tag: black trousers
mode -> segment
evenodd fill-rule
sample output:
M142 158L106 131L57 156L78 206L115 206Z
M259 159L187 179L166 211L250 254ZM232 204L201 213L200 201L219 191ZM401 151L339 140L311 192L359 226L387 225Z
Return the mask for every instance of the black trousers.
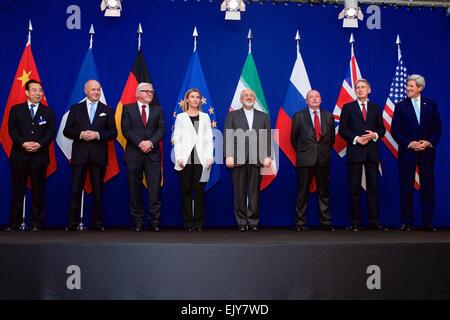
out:
M22 224L23 206L23 202L26 190L28 174L30 177L32 197L30 215L30 226L41 228L45 223L45 194L46 174L47 164L19 163L11 163L12 193L10 213L10 226L14 228L18 227Z
M414 223L413 201L414 189L415 171L417 164L419 169L420 185L420 197L423 220L423 225L426 227L431 227L435 209L435 199L434 176L434 163L411 163L403 162L399 164L399 175L400 185L401 203L402 223L413 227Z
M260 169L257 165L246 164L231 169L231 173L234 197L234 212L236 221L239 226L258 226L259 222L259 199L261 179ZM246 204L248 199L248 205Z
M87 173L88 171L92 187L93 205L91 226L98 226L102 225L102 215L103 195L104 179L106 170L106 166L87 163L83 165L72 165L72 188L71 199L68 217L68 226L78 225L80 221L81 209L81 202L82 194L86 179Z
M152 226L159 226L160 222L160 216L162 203L161 190L161 166L159 162L152 162L149 160L144 161L134 161L126 162L127 177L129 186L130 199L129 206L131 219L136 226L141 226L145 224L145 213L142 192L143 182L144 175L147 186L148 201L149 223Z
M361 216L360 197L361 189L362 167L364 164L366 177L367 211L368 226L376 226L380 225L379 214L379 209L378 198L379 194L378 189L378 170L379 162L348 162L348 176L350 196L350 222L352 226L361 226Z
M321 167L317 165L316 166L304 167L296 167L297 175L298 187L296 203L296 210L295 225L300 226L305 226L307 222L306 212L308 199L308 190L313 177L315 178L317 187L319 206L319 216L320 224L326 226L331 226L330 199L328 189L330 167Z
M199 182L204 167L200 164L186 164L183 170L179 171L178 172L180 183L181 198L183 221L184 228L203 228L204 224L205 216L204 202L205 188L206 183ZM192 195L193 193L194 205L194 210L192 210Z

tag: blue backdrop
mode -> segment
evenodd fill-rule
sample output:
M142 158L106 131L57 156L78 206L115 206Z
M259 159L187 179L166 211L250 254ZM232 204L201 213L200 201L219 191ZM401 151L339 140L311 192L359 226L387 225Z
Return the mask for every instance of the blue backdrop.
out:
M199 0L195 1L169 0L151 1L127 0L123 2L122 18L106 18L100 10L100 0L57 0L50 1L14 0L0 0L0 103L2 116L17 67L27 40L28 19L33 23L32 50L49 104L55 111L59 124L83 58L89 46L89 27L94 23L95 33L93 51L107 103L115 109L137 53L137 27L140 22L143 28L142 47L159 100L164 109L168 133L164 140L164 175L162 225L182 225L178 178L170 160L170 128L173 122L172 113L193 49L192 33L195 25L199 31L198 49L209 90L215 105L218 127L222 129L248 50L247 35L250 27L254 36L252 50L269 108L273 128L287 88L296 53L295 32L299 29L301 37L300 47L312 87L321 91L324 110L333 111L350 58L349 36L354 31L356 57L362 73L372 84L371 100L384 106L397 61L396 35L401 35L403 58L409 73L421 73L428 81L423 95L437 102L444 128L441 140L437 147L436 174L436 206L435 225L450 226L449 171L447 167L450 155L449 140L450 115L448 92L450 88L450 18L439 9L408 12L405 8L380 7L380 29L368 29L367 24L367 6L362 8L366 16L358 29L344 29L337 17L342 8L277 3L249 3L241 21L225 21L218 1ZM279 226L292 225L295 212L296 180L294 168L280 150L280 170L276 179L261 195L261 224ZM55 143L58 170L47 180L47 225L62 226L66 224L70 198L71 182L70 165ZM383 225L400 225L398 170L395 158L382 143L381 147L383 175L380 185L380 215ZM105 184L104 225L130 225L128 205L129 198L122 149L116 141L116 147L121 173ZM228 170L221 165L221 181L206 195L206 225L234 225L232 187ZM337 225L348 225L348 188L345 165L333 151L330 190L333 223ZM6 154L0 151L0 202L3 208L0 213L0 224L8 224L10 199L10 170ZM80 9L80 29L69 29L66 24L73 12L65 13L72 4ZM311 195L307 216L311 224L317 224L317 196ZM416 221L421 221L418 192L415 197ZM91 200L89 195L85 203L86 215L90 219Z

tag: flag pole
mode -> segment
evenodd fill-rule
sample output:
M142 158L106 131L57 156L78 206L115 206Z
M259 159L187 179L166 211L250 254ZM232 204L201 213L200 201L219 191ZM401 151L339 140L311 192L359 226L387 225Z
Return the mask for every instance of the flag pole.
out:
M249 30L248 37L249 49L248 54L250 54L252 50L252 41L253 35L252 37L251 27Z
M141 48L141 36L143 33L142 26L141 28L141 23L139 23L138 30L137 29L138 37L138 52Z
M402 55L401 52L401 47L400 49L401 41L399 35L397 35L396 43L398 47L398 61L399 61Z
M296 35L295 39L297 44L297 55L301 54L300 53L300 46L299 48L300 37L299 32L298 29Z
M25 192L23 200L23 206L22 219L22 223L20 227L20 230L25 231L26 229L25 215L26 211L26 192ZM31 20L29 20L28 31L28 38L26 46L31 45L31 34L33 29L32 27Z
M194 44L194 48L193 52L195 52L197 48L197 43L198 33L196 27L195 27L193 32Z

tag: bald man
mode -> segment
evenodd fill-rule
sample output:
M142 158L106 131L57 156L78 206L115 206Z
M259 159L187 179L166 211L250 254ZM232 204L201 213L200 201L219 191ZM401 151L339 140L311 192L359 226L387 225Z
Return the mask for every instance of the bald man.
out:
M114 110L99 101L102 92L100 84L94 80L90 80L85 83L84 91L86 95L85 100L71 107L63 133L68 138L73 140L71 164L72 170L72 191L70 207L68 217L67 231L75 231L80 222L81 202L82 192L88 171L92 185L93 203L91 230L104 231L102 220L102 208L103 188L104 178L108 161L108 151L107 142L116 138L117 134L114 117Z

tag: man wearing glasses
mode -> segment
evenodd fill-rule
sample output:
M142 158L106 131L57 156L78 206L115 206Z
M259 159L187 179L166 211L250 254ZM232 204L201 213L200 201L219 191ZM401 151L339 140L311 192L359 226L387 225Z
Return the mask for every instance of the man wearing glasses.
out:
M137 102L124 105L121 120L121 126L123 134L127 141L123 161L125 162L130 195L130 212L131 218L134 223L134 231L139 232L143 231L145 227L144 212L144 206L142 196L143 177L145 177L148 193L148 200L149 222L151 229L156 232L159 232L161 205L161 150L159 144L166 132L163 111L162 107L156 104L152 104L154 93L153 85L149 83L140 83L136 90Z

